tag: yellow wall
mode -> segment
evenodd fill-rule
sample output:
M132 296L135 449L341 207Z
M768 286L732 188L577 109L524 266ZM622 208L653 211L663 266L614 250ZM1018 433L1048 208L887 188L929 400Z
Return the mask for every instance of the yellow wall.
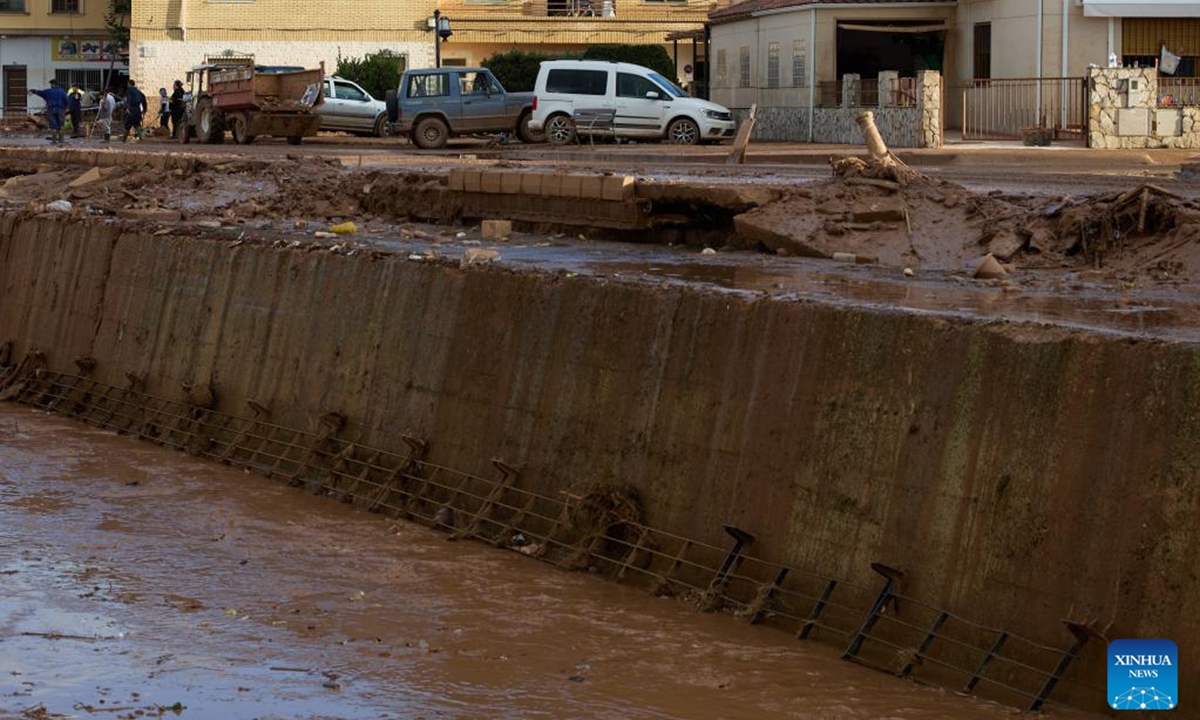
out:
M52 5L51 0L25 0L25 12L0 12L0 32L7 35L73 35L82 34L95 35L98 31L106 33L105 12L108 5L107 0L81 0L81 13L54 13L50 12Z

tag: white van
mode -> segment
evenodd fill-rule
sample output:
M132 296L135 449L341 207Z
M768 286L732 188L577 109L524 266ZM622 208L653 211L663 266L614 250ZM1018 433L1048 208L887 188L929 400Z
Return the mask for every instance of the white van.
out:
M689 96L657 72L638 65L597 60L554 60L541 63L534 90L533 111L529 127L536 131L544 131L550 144L574 143L578 134L594 134L630 138L664 138L675 144L687 145L733 137L736 133L736 124L728 108Z

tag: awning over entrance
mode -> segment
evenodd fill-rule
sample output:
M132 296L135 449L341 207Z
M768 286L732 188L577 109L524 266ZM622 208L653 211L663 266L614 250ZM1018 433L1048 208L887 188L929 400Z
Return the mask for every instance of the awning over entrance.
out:
M1200 17L1200 4L1193 0L1126 0L1122 1L1104 0L1083 0L1085 16L1102 17L1167 17L1171 18Z

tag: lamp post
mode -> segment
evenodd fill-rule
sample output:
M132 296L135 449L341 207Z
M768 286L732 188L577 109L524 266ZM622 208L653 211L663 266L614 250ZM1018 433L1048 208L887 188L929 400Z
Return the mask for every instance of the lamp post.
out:
M441 68L441 55L440 44L448 39L453 34L450 25L449 19L443 16L438 8L433 11L433 22L435 50L435 67Z

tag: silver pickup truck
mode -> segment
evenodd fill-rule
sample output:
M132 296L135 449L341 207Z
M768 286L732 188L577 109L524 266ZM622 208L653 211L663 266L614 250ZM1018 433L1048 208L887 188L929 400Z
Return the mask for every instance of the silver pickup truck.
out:
M533 93L508 93L487 68L449 67L436 69L417 69L404 72L397 90L389 90L386 97L387 115L394 134L409 136L418 147L426 149L443 148L450 137L462 135L510 133L529 143L544 141L545 135L527 127L532 113Z

